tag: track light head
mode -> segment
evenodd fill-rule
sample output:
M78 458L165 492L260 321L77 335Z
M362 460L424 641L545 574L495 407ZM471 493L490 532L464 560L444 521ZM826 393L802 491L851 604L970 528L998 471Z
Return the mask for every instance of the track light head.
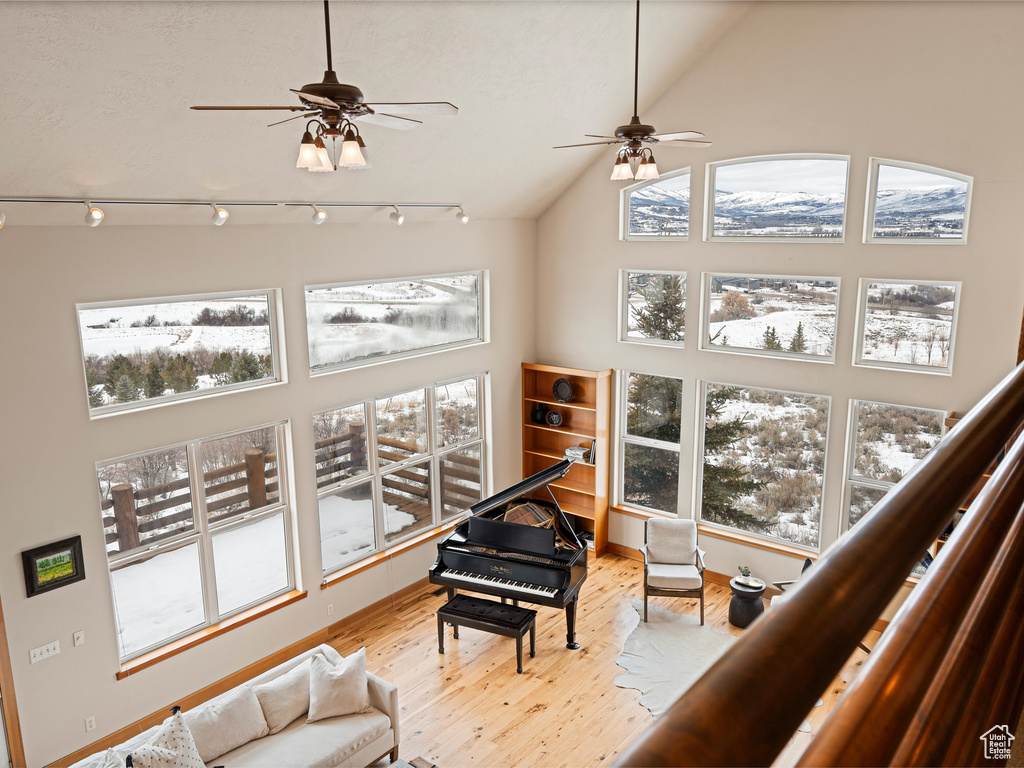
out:
M4 211L0 211L0 231L4 227L6 219Z
M458 209L455 215L457 221L463 224L467 224L469 221L469 217L465 213L462 206L458 206Z
M314 211L312 218L313 223L316 225L321 225L328 219L327 212L313 204L312 207Z
M403 225L405 218L401 213L396 205L392 205L393 211L389 216L389 220L397 225Z
M218 207L215 203L211 203L211 207L213 208L214 212L212 217L212 221L215 226L221 226L228 220L229 216L228 211L221 207Z
M87 208L87 212L85 216L85 221L89 227L98 227L104 218L104 212L97 207L92 206L91 201L86 201L84 203Z

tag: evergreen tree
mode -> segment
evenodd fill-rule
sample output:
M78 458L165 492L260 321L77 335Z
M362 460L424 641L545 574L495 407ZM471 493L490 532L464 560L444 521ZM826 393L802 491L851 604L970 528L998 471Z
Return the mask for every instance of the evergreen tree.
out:
M657 280L649 280L647 284L638 291L645 301L645 305L629 307L638 328L646 338L680 341L684 339L685 324L684 309L684 286L682 277L678 275L660 275Z
M134 401L140 399L140 393L139 389L133 382L129 375L124 374L117 380L114 390L114 396L117 402L124 403Z
M773 350L782 350L782 345L781 341L778 337L776 330L774 326L768 326L763 334L762 345L764 349Z
M806 341L802 321L799 321L796 331L791 341L788 350L794 352L806 352Z
M91 365L86 368L86 376L89 406L91 408L97 408L101 407L105 404L100 385L99 375Z
M169 359L164 370L163 375L166 385L177 393L196 390L198 386L197 376L193 364L183 355L179 354Z
M239 356L234 359L231 371L231 381L235 383L247 381L261 378L261 368L259 360L256 356L243 349Z
M765 527L758 518L737 508L734 503L736 498L756 492L763 484L750 479L745 468L711 461L716 456L720 456L747 434L747 428L741 418L723 420L722 413L724 404L737 396L738 388L708 385L705 418L704 451L701 515L702 519L740 529L765 533Z
M144 389L146 398L153 398L163 396L165 385L160 364L157 359L151 359L148 364L145 380Z
M229 383L231 379L231 373L233 362L233 356L228 352L222 351L213 362L211 371L216 379L218 384L223 385Z
M108 364L105 377L104 389L110 395L116 397L116 389L122 376L127 376L130 384L137 390L142 389L143 385L143 378L142 373L138 366L122 354L117 354Z
M678 379L650 375L630 374L627 392L627 432L632 435L678 444L680 440L681 410L681 384ZM625 492L628 501L675 514L678 506L678 452L657 447L628 444L623 471Z

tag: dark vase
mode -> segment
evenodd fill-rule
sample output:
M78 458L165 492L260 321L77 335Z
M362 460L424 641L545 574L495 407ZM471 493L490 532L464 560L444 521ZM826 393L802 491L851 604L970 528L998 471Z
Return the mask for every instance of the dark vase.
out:
M530 414L531 420L534 423L542 425L546 424L546 415L548 410L545 404L539 402L534 404Z

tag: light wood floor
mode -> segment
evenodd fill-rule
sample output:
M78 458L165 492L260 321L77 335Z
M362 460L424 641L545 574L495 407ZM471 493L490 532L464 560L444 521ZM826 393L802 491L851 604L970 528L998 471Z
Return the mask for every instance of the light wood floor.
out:
M435 611L446 599L427 590L402 599L392 607L381 608L331 641L343 655L366 645L369 670L398 685L402 716L400 754L407 760L421 756L442 768L526 766L546 767L607 765L653 721L649 711L639 704L640 691L615 687L613 679L624 671L614 663L638 618L629 600L642 596L642 563L608 554L590 562L588 578L582 589L577 620L577 639L583 647L576 651L566 650L564 612L538 607L536 659L524 653L524 674L516 674L514 640L468 629L461 630L458 641L447 628L445 655L438 654ZM706 587L705 622L714 630L739 635L744 631L727 624L729 588L708 583ZM866 655L858 651L808 718L815 732ZM776 765L792 765L811 737L798 732ZM653 597L651 603L678 612L696 612L697 601ZM873 631L865 641L872 647L879 633Z

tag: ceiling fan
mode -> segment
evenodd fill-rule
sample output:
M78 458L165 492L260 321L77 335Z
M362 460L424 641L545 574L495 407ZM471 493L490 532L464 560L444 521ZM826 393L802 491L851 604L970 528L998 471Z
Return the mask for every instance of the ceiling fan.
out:
M357 169L370 167L366 154L366 147L360 135L357 123L403 130L414 128L423 122L407 115L456 115L459 108L448 102L365 102L363 92L355 86L341 83L333 71L328 0L324 0L327 61L327 69L320 83L307 84L300 89L289 89L298 95L301 106L191 106L192 110L283 110L304 113L275 123L267 127L302 118L310 118L301 142L299 155L296 167L315 172L333 171L338 168ZM332 140L333 158L327 149L325 139ZM342 141L339 153L337 146L338 138Z
M614 136L585 135L590 138L605 139L601 141L553 147L556 148L621 144L611 175L611 180L640 179L659 179L659 174L651 147L643 145L678 147L705 147L711 145L711 141L702 141L704 134L696 131L687 131L657 134L654 126L641 123L638 115L637 100L639 56L640 1L636 1L636 29L633 115L629 124L617 126ZM637 166L634 174L633 164Z

